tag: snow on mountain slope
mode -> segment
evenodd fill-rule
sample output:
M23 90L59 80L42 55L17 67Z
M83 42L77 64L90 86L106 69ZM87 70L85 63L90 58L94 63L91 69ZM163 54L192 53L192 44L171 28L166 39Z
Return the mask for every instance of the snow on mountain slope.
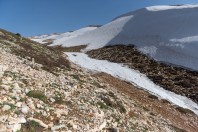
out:
M83 53L77 53L73 52L71 53L67 52L66 54L68 55L69 60L81 66L86 69L98 72L102 72L107 73L115 77L129 82L138 86L139 87L144 89L152 94L156 95L161 98L164 99L165 99L181 107L186 108L191 110L198 115L198 105L189 99L183 96L178 95L172 92L166 90L155 84L150 80L143 74L142 75L139 71L133 70L129 68L119 64L106 61L107 60L98 60L90 58L85 54Z
M95 49L100 48L107 45L122 44L134 44L138 49L144 53L149 55L158 61L162 61L190 68L198 71L198 51L197 53L198 45L198 9L198 5L179 5L177 6L156 6L148 7L128 13L118 17L111 22L95 30L88 32L69 39L67 38L60 40L56 40L53 45L57 45L60 44L65 47L81 45L88 44L87 50Z
M95 29L97 29L97 27L87 27L80 29L73 32L67 32L59 34L55 34L47 35L36 36L32 38L31 39L40 43L44 43L42 44L47 43L43 41L46 40L50 39L54 40L53 45L60 45L64 43L64 41L68 40L73 38L73 39L79 36L80 35L81 35L89 31L91 31Z

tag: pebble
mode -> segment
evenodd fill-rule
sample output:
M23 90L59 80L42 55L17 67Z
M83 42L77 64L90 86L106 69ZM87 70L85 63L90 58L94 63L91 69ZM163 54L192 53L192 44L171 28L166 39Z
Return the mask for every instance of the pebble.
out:
M7 91L11 88L9 87L11 86L7 85L2 84L0 87Z
M55 102L55 99L51 98L50 99L50 100L52 103Z
M102 123L99 127L99 131L103 130L103 128L105 128L107 123L106 122L106 121Z
M28 120L37 122L39 125L45 128L49 128L47 127L49 126L42 121L38 119L30 117L29 119L28 117Z
M21 124L14 124L12 130L14 132L16 132L21 129Z
M52 132L54 132L59 129L66 127L65 125L54 125L51 129Z
M2 109L3 111L7 111L11 109L11 106L7 105L4 105Z
M14 105L17 107L21 107L22 106L22 102L18 102Z
M24 105L23 104L21 111L22 113L26 114L30 111L29 110L28 106Z

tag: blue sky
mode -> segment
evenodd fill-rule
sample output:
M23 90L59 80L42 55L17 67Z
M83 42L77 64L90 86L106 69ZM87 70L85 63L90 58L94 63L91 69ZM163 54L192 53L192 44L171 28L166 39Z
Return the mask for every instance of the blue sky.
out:
M74 30L84 27L91 24L104 24L110 21L115 17L127 12L140 8L148 6L156 5L173 4L181 4L194 3L198 2L197 0L0 0L0 28L2 28L10 31L16 33L18 32L25 36L32 36L34 35L58 32L62 32Z

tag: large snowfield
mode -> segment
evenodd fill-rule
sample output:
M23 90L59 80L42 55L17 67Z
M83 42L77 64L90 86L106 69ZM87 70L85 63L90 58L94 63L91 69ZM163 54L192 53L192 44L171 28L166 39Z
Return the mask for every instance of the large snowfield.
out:
M42 42L45 40L51 39L54 40L53 45L53 46L58 45L63 45L65 42L66 41L70 39L74 39L78 37L78 36L86 33L87 32L91 31L95 29L97 29L97 27L87 27L74 31L67 32L59 34L44 35L36 36L35 36L31 39L33 40L43 44L47 42Z
M111 22L99 28L95 28L94 30L89 30L80 34L75 35L75 31L72 35L73 37L61 34L59 37L63 37L59 40L55 40L52 45L61 45L67 47L71 46L84 45L88 45L87 50L95 49L103 47L107 45L122 44L134 44L138 49L144 53L149 55L155 59L161 61L178 65L192 69L198 70L198 51L197 53L198 45L198 5L179 5L175 6L156 6L148 7L127 13L116 18Z
M85 54L83 53L68 52L66 53L68 56L69 60L81 66L82 67L92 71L101 72L107 73L115 77L129 82L140 88L142 88L154 95L158 96L160 98L165 99L169 101L178 106L192 110L194 113L198 115L198 105L189 99L183 96L178 95L172 92L166 90L161 87L158 86L151 81L146 77L146 75L140 73L139 71L133 70L120 64L109 62L105 60L98 60L90 58Z

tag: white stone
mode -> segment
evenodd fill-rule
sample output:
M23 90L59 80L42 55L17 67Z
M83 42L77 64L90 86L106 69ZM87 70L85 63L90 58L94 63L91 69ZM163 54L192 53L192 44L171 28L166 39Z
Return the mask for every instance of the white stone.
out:
M58 116L56 117L61 117L61 115L65 115L64 116L68 115L68 110L64 109L56 109L55 114Z
M106 127L106 121L104 121L99 127L99 131L100 131L104 128Z
M7 91L11 88L10 87L9 85L2 84L0 87Z
M54 132L59 129L66 127L65 125L56 125L52 127L51 126L51 131Z
M3 115L1 116L0 117L0 122L5 122L8 118L8 116Z
M71 120L67 123L71 125L69 126L72 126L73 129L77 129L77 125Z
M45 128L48 128L48 125L44 123L43 124L43 120L42 122L41 120L30 117L29 119L28 117L28 120L37 122L39 125Z
M7 84L11 83L12 79L11 77L6 77L8 78L2 79L2 84Z
M29 111L29 107L25 105L22 105L22 107L21 112L25 114L27 114Z
M79 87L76 85L73 87L76 89Z
M117 124L119 123L115 122L111 124L114 126L112 127L117 127L119 125Z
M30 90L26 88L25 91L26 95Z
M50 122L48 125L49 128L52 128L54 124L52 123L54 122Z
M11 108L12 107L8 105L4 105L2 109L4 111L10 110Z
M22 106L22 102L18 102L14 105L17 107L21 107Z
M15 90L17 90L21 89L18 84L19 83L14 83L13 86Z
M17 123L16 122L16 118L14 118L10 116L11 117L8 117L7 121L8 121L10 125Z
M46 111L43 111L42 114L43 116L47 116L47 115Z
M33 103L29 103L28 105L31 109L35 109L35 107Z
M16 132L21 129L21 124L14 124L12 130L14 132Z
M17 119L17 123L22 123L20 124L25 123L26 123L26 119L24 117L20 117Z
M51 98L50 99L50 100L52 103L55 102L55 99Z
M37 103L39 104L36 104L37 108L41 108L41 104Z
M6 95L8 93L4 90L3 90L1 91L0 92L1 95Z
M104 112L101 110L98 111L100 112L96 112L95 115L96 118L100 118L103 119L104 117Z
M73 124L72 128L73 126L73 129L77 129L78 128L76 124Z

